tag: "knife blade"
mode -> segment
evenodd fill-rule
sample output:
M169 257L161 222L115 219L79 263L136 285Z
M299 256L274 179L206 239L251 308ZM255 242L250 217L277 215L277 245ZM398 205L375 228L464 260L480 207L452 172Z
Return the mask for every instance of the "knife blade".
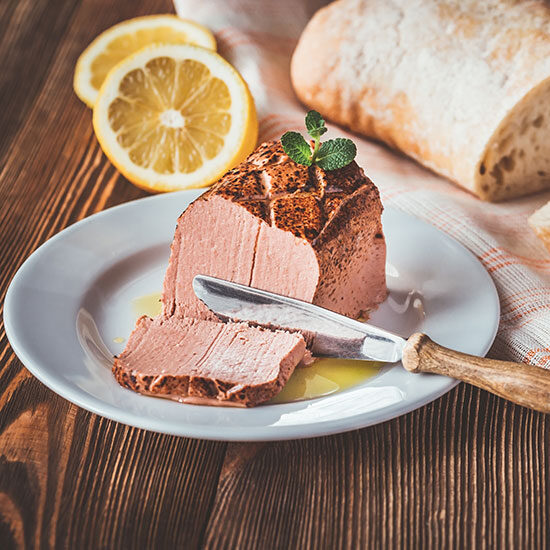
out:
M312 354L319 357L331 357L388 362L400 361L406 340L390 332L336 313L310 303L209 276L197 274L193 281L193 288L196 295L209 309L222 318L253 323L260 325L302 332L310 345Z

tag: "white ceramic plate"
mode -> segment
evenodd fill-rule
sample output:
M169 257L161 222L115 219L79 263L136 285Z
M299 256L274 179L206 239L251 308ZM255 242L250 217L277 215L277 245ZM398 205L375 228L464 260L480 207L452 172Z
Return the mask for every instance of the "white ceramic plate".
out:
M39 248L22 266L12 281L5 300L4 317L7 334L15 352L28 369L47 386L66 399L90 411L127 424L150 430L189 437L224 440L270 440L313 437L360 428L387 420L427 404L451 389L457 382L445 377L409 374L399 365L388 365L375 377L347 390L322 398L286 404L266 405L250 409L186 405L164 399L142 396L119 386L110 373L111 356L122 351L125 343L115 344L115 337L128 337L134 324L133 298L160 291L177 216L200 192L188 191L156 196L125 204L94 215L64 230ZM406 336L420 329L444 346L483 356L492 344L498 324L499 308L497 293L490 277L471 253L436 229L415 218L388 208L383 218L388 250L387 266L389 297L371 319L372 323Z

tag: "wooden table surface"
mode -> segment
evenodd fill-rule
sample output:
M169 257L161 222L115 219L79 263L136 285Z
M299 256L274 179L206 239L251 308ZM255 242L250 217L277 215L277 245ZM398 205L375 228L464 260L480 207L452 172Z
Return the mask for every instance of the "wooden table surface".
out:
M58 397L34 378L14 355L0 323L0 548L353 548L546 548L549 544L550 418L508 403L485 392L462 385L426 407L384 424L350 433L311 440L261 444L231 444L184 439L139 430L91 414ZM77 56L96 34L118 21L138 15L173 11L168 0L85 1L7 0L0 2L0 301L14 273L34 249L63 228L95 212L145 195L122 178L102 153L92 131L91 113L72 92L72 75Z

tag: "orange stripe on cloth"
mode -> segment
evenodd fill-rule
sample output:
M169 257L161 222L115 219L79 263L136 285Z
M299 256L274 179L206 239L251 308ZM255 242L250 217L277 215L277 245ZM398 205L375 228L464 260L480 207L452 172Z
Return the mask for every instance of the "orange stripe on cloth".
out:
M521 299L526 296L531 297L543 294L550 294L550 287L540 287L536 289L525 289L519 292L506 296L502 298L502 304L507 302L512 303Z
M483 263L487 270L487 271L491 273L508 266L515 265L520 265L543 271L550 271L550 260L543 259L541 260L512 253L505 249L500 247L494 247L479 256L480 261Z
M541 312L550 310L550 302L545 304L536 305L531 307L527 310L518 312L517 314L512 317L508 319L502 319L502 323L509 324L514 322L520 319L533 313ZM516 311L520 309L519 307L500 317L505 317Z
M218 49L225 52L233 50L238 47L244 45L255 45L253 41L244 33L230 28L219 29L215 34L218 44Z
M525 355L523 359L523 362L543 367L550 366L550 348L537 348L529 350ZM536 358L537 354L545 354L540 357Z
M493 247L479 257L482 262L485 258L487 262L498 261L502 258L495 257L497 258L487 259L488 256L495 255L499 255L505 258L513 258L519 260L523 263L527 264L544 265L550 265L550 259L538 259L530 257L524 256L511 252L505 248L501 247Z
M542 301L550 303L550 291L541 292L533 289L532 291L519 298L506 302L506 298L503 298L501 303L502 309L501 315L504 316L509 315L514 312L533 303L535 301Z

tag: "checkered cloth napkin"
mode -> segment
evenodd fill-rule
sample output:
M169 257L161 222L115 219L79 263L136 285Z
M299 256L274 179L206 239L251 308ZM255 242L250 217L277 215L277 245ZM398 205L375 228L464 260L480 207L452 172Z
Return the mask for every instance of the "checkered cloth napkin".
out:
M527 219L534 210L550 200L549 192L501 204L491 204L483 202L409 160L375 143L353 136L336 127L331 127L331 134L352 137L358 148L358 162L380 189L383 203L423 219L449 234L475 254L493 278L500 296L501 314L498 335L489 355L498 358L522 361L550 369L550 256L528 227ZM326 2L318 0L174 0L177 13L182 17L199 21L215 32L220 53L238 69L247 82L255 99L259 120L260 142L280 137L287 129L303 130L305 108L297 100L292 89L289 74L290 59L300 33L314 12Z

